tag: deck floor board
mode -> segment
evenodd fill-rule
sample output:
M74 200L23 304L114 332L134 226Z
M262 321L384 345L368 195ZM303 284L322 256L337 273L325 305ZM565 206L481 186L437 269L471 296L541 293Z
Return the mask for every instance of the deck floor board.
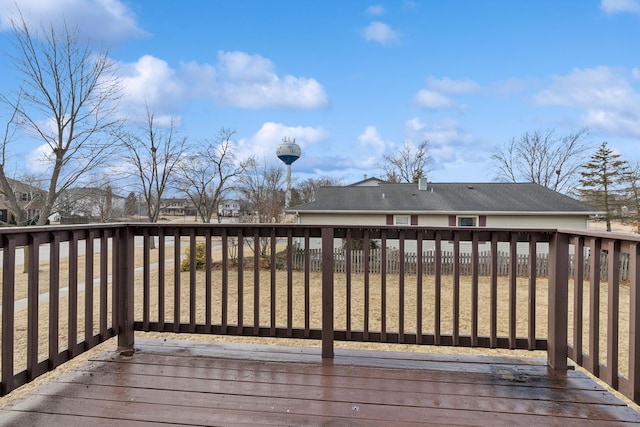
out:
M61 375L0 410L0 426L149 425L343 425L347 426L488 425L495 426L532 425L595 426L640 425L640 414L601 387L585 374L572 370L561 372L549 370L541 359L525 358L486 357L337 349L334 360L321 360L319 348L229 343L209 343L145 338L136 340L136 353L131 357L120 356L115 350L105 351Z

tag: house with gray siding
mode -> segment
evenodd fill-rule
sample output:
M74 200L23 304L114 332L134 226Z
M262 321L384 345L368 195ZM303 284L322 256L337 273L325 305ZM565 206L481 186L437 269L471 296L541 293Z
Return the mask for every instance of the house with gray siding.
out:
M388 183L378 180L373 182L370 178L365 185L331 186L319 188L314 201L289 208L288 213L295 214L299 224L366 225L389 225L447 227L502 227L514 229L549 228L588 229L590 216L602 213L589 205L535 183L505 183L501 182L479 183L432 183L422 179L419 184L399 183Z

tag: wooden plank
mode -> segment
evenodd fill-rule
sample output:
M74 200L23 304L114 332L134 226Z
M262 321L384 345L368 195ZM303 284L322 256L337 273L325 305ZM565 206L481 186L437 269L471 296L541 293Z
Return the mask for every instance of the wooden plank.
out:
M640 425L640 414L607 392L582 372L548 370L541 359L337 349L333 360L322 360L320 348L215 342L165 341L142 338L136 341L137 352L131 357L124 357L110 350L100 353L0 411L0 425L45 425L50 426L97 425L108 421L115 425L140 425L144 423L194 425L365 425L370 426L467 425L494 426L531 425L595 426Z
M111 418L103 418L92 416L83 416L64 414L57 414L37 412L28 412L0 411L0 425L7 427L42 426L87 427L85 426L98 427L114 427L114 420ZM157 423L153 422L126 420L126 425L132 427L157 427ZM163 426L174 426L184 425L180 423L173 424L163 423Z
M479 376L448 378L452 375L436 372L434 376L426 375L417 378L411 376L399 377L396 372L386 371L380 374L375 367L344 369L322 369L279 363L262 363L260 369L248 374L245 368L245 362L232 361L207 367L145 363L129 364L99 363L90 365L91 370L83 370L64 374L56 380L58 384L52 383L38 392L52 394L48 389L54 387L59 388L60 384L76 383L109 386L118 386L124 383L133 388L138 387L135 383L143 383L153 377L167 377L168 384L177 381L171 388L175 390L185 387L185 391L191 390L196 391L197 381L205 385L209 381L261 384L312 387L334 387L338 389L359 389L364 391L374 389L378 392L406 392L412 390L422 395L445 394L472 396L476 395L489 398L534 400L541 403L558 402L621 406L621 402L603 389L580 389L581 383L575 388L563 387L556 381L545 384L541 381L529 381L510 370L496 371L492 377L482 381L475 381ZM110 372L106 378L92 376L91 371ZM131 382L125 377L134 378ZM218 389L210 385L209 389ZM180 385L186 380L187 384Z
M219 381L197 379L133 376L126 378L132 382L124 394L121 385L124 378L99 376L101 378L84 376L89 381L82 383L66 384L62 387L43 389L40 395L63 399L87 399L87 405L93 405L94 400L106 401L115 400L124 404L149 404L195 408L213 408L225 410L239 410L268 412L272 408L286 406L290 412L322 417L342 412L347 405L357 406L362 417L374 420L421 422L421 414L432 413L437 414L438 410L456 409L460 412L481 412L529 416L552 416L573 419L634 422L638 420L637 413L628 408L624 411L612 411L605 405L564 402L560 405L552 401L540 401L533 398L518 398L477 396L452 393L450 389L435 390L425 393L411 389L381 390L369 390L351 386L332 386L331 398L316 386L244 382L235 380ZM93 384L101 379L110 384ZM150 392L149 386L154 387Z

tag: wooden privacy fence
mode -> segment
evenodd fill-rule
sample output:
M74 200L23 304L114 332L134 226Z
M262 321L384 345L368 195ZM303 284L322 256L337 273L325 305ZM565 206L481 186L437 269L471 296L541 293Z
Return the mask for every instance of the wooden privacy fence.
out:
M403 261L399 250L387 248L386 257L386 272L390 274L399 274L401 262L404 261L404 274L416 274L418 270L419 254L412 252L405 252ZM369 254L369 273L380 273L382 269L383 249L370 249ZM455 256L454 251L442 251L441 256L441 274L450 275L454 274ZM355 273L363 273L365 268L365 250L351 250L351 271ZM481 251L478 255L478 273L482 276L489 276L491 272L491 251ZM436 256L434 251L423 251L421 260L424 274L431 275L435 274ZM510 252L498 251L497 272L498 276L508 276L510 272ZM334 266L334 273L345 273L347 269L347 254L345 250L338 249L333 252ZM536 277L548 277L549 253L537 253L536 258ZM526 277L530 276L529 265L530 259L529 254L517 254L516 269L516 275L520 277ZM459 275L472 275L473 253L459 253ZM322 271L322 249L309 249L309 264L311 271ZM629 276L629 254L620 253L620 280L627 280ZM600 276L603 281L608 279L608 256L607 252L602 252L600 258ZM293 270L300 270L304 269L304 250L297 250L293 256ZM585 278L589 277L591 261L589 256L585 256L583 269ZM570 276L574 275L574 255L570 255Z

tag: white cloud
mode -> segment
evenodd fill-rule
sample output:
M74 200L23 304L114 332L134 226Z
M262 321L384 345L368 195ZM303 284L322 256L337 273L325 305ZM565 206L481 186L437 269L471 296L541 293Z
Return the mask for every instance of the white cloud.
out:
M636 136L640 136L640 93L630 82L636 78L634 70L628 71L601 66L587 69L575 69L567 75L552 77L552 84L546 89L534 95L533 101L541 105L558 105L574 108L583 111L582 119L583 125L606 130L614 134Z
M216 65L191 63L183 64L183 69L186 79L191 81L198 94L205 92L219 104L248 109L269 108L302 109L325 108L328 104L328 97L322 85L314 79L289 75L279 76L275 73L275 67L270 60L259 55L250 55L240 51L218 53Z
M329 139L329 133L321 127L295 126L287 126L281 123L269 122L265 122L262 126L254 135L249 138L238 141L238 150L237 154L238 158L243 159L254 156L260 161L263 159L270 161L278 162L277 158L275 154L277 146L281 143L284 137L295 139L295 142L302 148L302 157L304 157L306 148L312 145L324 142Z
M182 63L176 70L165 61L151 55L144 55L134 62L118 64L124 90L125 100L123 106L129 114L136 116L144 115L146 106L158 114L157 118L168 118L173 115L182 102L196 98L207 98L218 104L247 109L270 108L299 109L321 108L328 106L328 97L324 89L316 80L288 75L281 77L276 75L271 61L258 55L250 55L240 52L219 52L217 64Z
M375 21L370 24L362 31L362 35L365 40L370 41L376 42L382 45L386 46L394 43L399 40L399 34L388 25L384 23Z
M453 100L446 96L437 92L429 90L424 89L421 90L415 95L414 100L415 104L420 107L423 108L435 110L440 109L449 109L456 108L456 104Z
M525 90L534 85L534 82L530 80L517 78L512 78L496 82L491 85L491 87L496 94L503 95L508 95L514 93L521 92Z
M601 0L600 7L605 13L610 14L629 12L632 13L640 13L640 2L637 0Z
M176 104L185 97L187 91L186 87L166 61L146 54L133 63L119 64L119 69L124 95L122 106L129 118L135 120L145 120L147 105L155 114L159 124L167 122L174 113Z
M433 123L426 123L419 118L413 118L406 121L404 127L407 140L415 145L425 140L429 141L428 148L428 152L432 160L434 169L446 168L451 165L458 165L468 161L470 156L475 156L474 150L468 150L468 146L476 142L475 138L470 134L464 131L460 123L453 119L449 118L445 118Z
M461 108L449 95L458 95L476 92L480 89L480 85L476 82L468 78L455 80L448 77L440 78L436 78L431 76L426 79L426 84L427 88L419 90L414 97L414 104L419 107L433 110L446 109L454 109Z
M366 12L367 14L372 15L379 16L384 14L385 10L383 6L381 5L375 5L367 7Z
M478 83L468 78L458 80L454 80L447 77L439 79L432 77L427 77L427 87L435 91L448 94L461 94L470 93L478 91L480 87Z
M119 0L21 0L17 3L8 0L0 2L0 29L8 31L11 27L11 20L16 18L18 12L16 5L27 23L31 31L36 32L51 25L62 25L64 21L70 28L79 30L80 34L94 41L105 43L117 43L131 37L139 37L149 35L138 25L136 15L125 3Z
M384 152L388 144L383 139L375 126L367 126L362 134L358 136L358 142L363 146L367 148L371 147L374 151L376 156Z

